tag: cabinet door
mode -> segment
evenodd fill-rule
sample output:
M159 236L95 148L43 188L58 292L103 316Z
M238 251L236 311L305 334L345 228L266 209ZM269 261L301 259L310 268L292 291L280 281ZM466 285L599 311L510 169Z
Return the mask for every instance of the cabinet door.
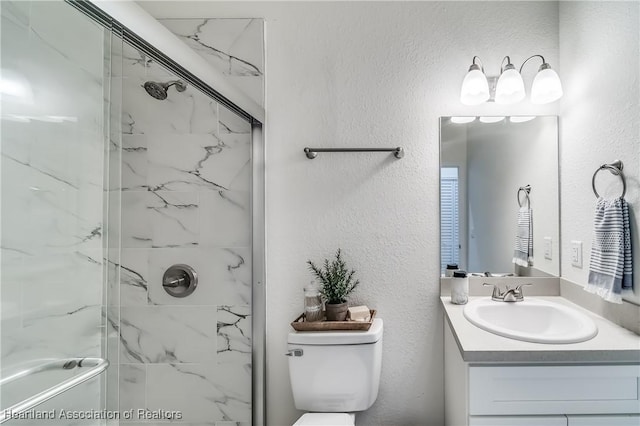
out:
M566 416L469 416L469 426L567 426L567 420Z
M638 390L638 383L640 379L640 365L582 365L560 366L533 365L529 366L469 366L469 411L470 415L562 415L574 414L579 415L594 414L596 415L626 413L640 414L640 394Z
M636 426L640 425L640 415L627 415L591 416L569 415L568 418L568 425L571 426Z

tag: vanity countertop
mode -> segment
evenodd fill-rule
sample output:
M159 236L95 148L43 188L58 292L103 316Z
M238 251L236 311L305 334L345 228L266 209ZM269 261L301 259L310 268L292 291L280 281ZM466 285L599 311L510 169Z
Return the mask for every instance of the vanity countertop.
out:
M640 337L631 331L616 325L605 319L559 296L549 297L540 297L535 298L551 301L560 304L569 306L586 314L594 320L598 328L598 334L593 338L585 342L568 344L543 344L526 342L503 337L478 328L466 319L463 314L464 305L455 305L450 302L450 297L440 297L445 313L445 317L450 325L464 361L472 363L535 362L577 362L581 363L620 362L640 362ZM470 301L479 297L470 297Z

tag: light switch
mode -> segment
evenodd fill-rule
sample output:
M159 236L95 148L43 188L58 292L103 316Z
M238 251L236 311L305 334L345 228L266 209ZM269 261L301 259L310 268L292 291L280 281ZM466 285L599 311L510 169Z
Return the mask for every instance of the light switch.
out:
M544 257L545 259L552 260L552 237L544 237Z
M582 242L580 241L571 241L571 262L573 266L580 268L582 268Z

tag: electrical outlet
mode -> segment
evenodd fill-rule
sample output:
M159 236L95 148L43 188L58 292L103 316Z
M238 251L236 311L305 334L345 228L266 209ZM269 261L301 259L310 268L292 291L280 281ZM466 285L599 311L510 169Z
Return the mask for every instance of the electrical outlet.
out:
M552 237L544 237L544 257L545 259L552 260Z
M582 242L580 241L571 241L571 262L573 266L580 268L582 268Z

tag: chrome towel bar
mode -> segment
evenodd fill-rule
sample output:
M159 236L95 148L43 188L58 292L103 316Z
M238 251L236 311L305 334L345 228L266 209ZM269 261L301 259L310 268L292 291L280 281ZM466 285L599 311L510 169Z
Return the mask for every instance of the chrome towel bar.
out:
M305 147L304 151L308 159L312 159L316 158L319 152L392 152L397 159L400 159L404 157L404 150L402 147L390 148L313 148Z
M88 369L81 373L73 376L61 382L18 403L6 408L0 409L0 424L9 421L15 416L36 406L96 376L105 371L109 364L107 360L100 358L71 358L67 359L56 360L41 364L9 376L0 380L0 387L5 386L11 382L41 372L56 370L71 370L77 368Z

